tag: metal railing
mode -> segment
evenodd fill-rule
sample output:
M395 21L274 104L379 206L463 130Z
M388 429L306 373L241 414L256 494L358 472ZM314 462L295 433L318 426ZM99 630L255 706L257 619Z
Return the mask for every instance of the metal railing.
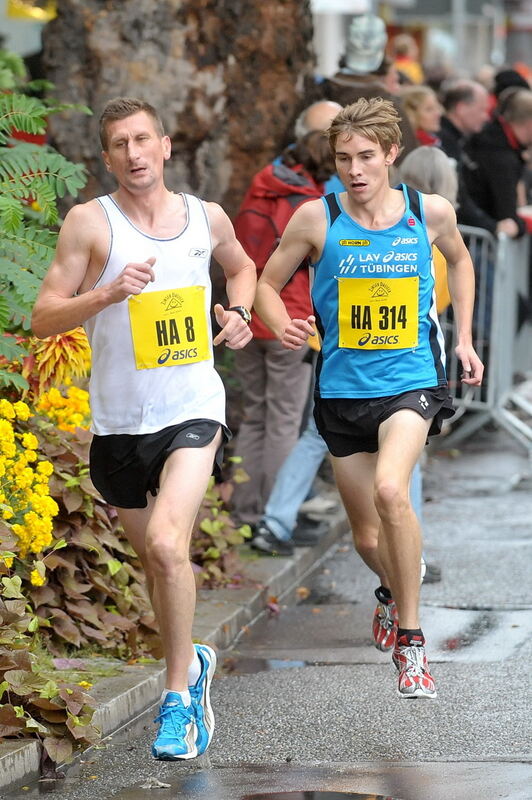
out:
M457 428L452 430L447 439L447 444L452 445L470 436L491 419L506 429L532 454L532 405L514 383L516 373L529 371L532 367L530 325L526 321L518 332L518 310L519 294L528 297L529 239L528 235L516 240L500 235L497 239L484 229L458 226L473 260L476 277L476 297L473 330L474 346L486 369L482 387L468 387L460 382L462 367L455 354L456 334L451 306L444 312L440 319L445 339L447 358L447 373L450 391L457 411L450 426L467 413Z

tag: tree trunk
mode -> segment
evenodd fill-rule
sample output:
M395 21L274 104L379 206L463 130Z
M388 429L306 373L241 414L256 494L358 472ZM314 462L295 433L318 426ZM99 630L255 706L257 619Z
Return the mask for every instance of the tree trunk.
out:
M306 94L312 83L313 56L310 0L77 0L58 0L58 17L45 28L44 39L46 75L56 86L55 95L63 101L82 102L95 111L92 118L72 113L51 117L50 130L55 146L71 160L84 162L91 176L83 199L113 190L115 183L102 165L98 135L98 117L107 99L123 94L147 100L159 110L172 143L172 157L166 168L166 181L169 189L189 191L211 201L220 202L231 216L235 212L253 174L285 146L295 117L306 103Z

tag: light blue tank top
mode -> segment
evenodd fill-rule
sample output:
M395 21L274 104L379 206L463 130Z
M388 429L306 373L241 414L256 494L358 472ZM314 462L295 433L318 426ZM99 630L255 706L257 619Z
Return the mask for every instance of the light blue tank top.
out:
M345 212L337 192L323 197L327 218L327 232L322 256L314 266L312 298L322 345L317 365L316 391L323 398L369 398L396 395L407 391L446 384L444 343L436 309L434 270L431 246L427 236L421 194L401 184L405 202L405 212L397 224L384 230L366 230Z

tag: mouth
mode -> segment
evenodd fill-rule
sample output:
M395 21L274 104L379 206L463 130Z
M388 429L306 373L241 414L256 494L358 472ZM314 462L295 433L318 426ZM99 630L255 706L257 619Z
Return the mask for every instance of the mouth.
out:
M355 191L360 191L364 190L367 186L367 183L360 181L352 181L350 184L351 188Z
M142 175L147 171L145 167L133 167L131 168L130 169L130 174L137 176Z

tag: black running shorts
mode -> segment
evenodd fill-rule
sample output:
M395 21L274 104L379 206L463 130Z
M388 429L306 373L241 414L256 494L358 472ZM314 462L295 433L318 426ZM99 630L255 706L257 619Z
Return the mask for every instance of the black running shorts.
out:
M359 452L375 453L378 449L378 431L380 424L400 409L408 408L417 412L425 419L432 420L428 436L440 434L443 420L453 417L454 411L447 385L405 392L399 395L376 398L327 398L315 397L314 415L318 431L325 441L331 454L336 457L343 457Z
M223 461L223 447L231 438L230 430L216 421L205 419L196 419L165 428L157 432L137 435L121 434L99 436L94 434L90 450L90 473L93 484L107 502L120 508L146 508L148 491L155 496L159 487L160 473L168 456L176 449L205 447L212 441L221 427L223 436L222 442L216 453L213 468L214 473L219 472Z

